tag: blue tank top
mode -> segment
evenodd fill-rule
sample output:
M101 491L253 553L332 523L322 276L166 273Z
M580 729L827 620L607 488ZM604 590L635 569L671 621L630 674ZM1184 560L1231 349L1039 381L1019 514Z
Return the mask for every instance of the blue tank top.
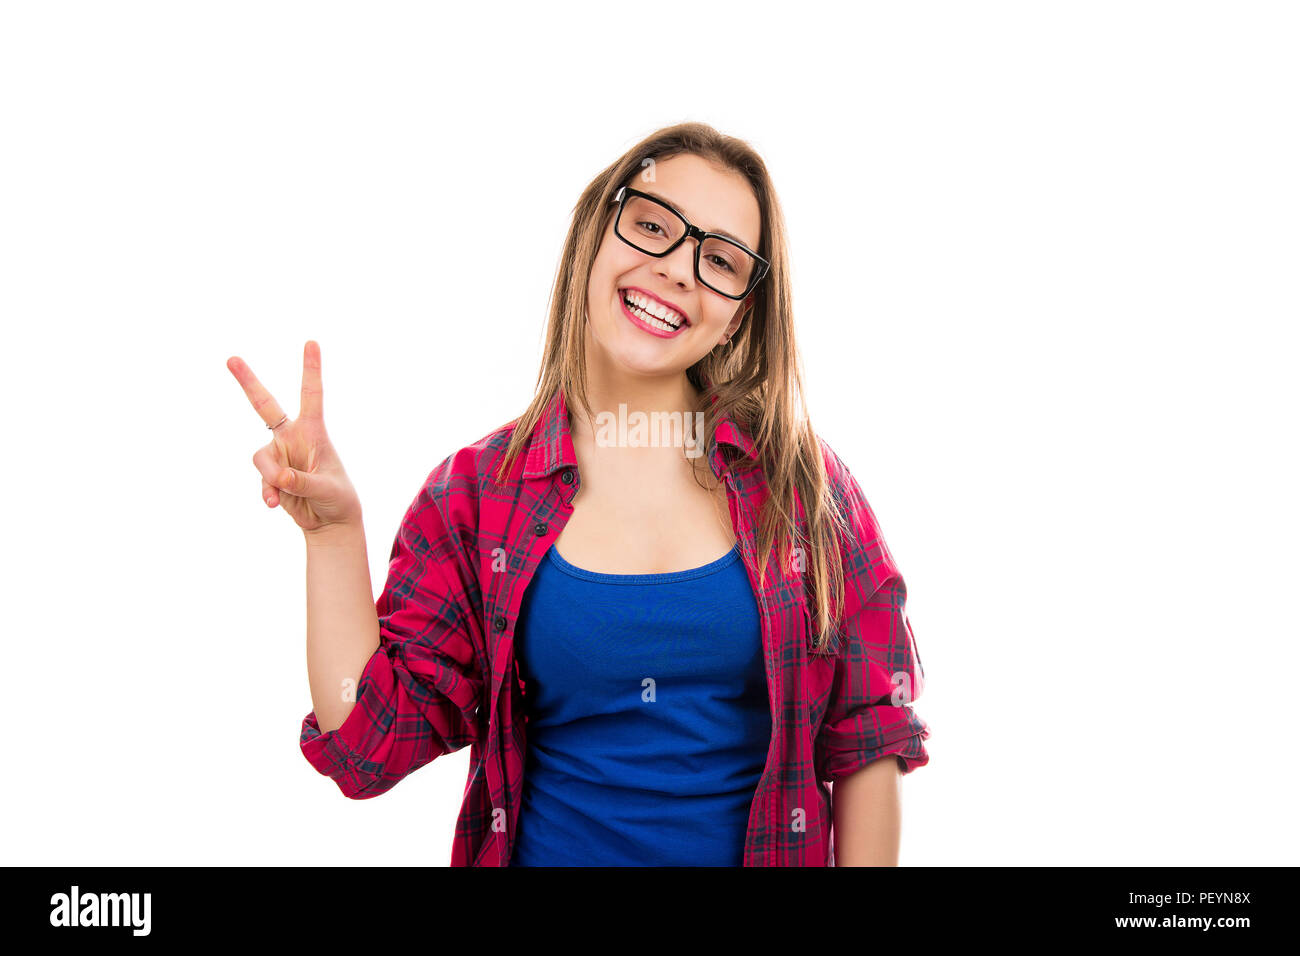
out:
M572 565L551 546L524 595L514 649L525 686L526 756L523 793L511 866L737 866L742 864L750 804L766 761L771 724L758 606L738 548L704 566L679 572L628 575L591 572Z

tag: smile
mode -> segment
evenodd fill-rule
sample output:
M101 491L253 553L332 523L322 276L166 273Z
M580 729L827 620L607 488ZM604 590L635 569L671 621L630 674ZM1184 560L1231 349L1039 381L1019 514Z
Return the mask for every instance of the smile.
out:
M691 324L683 313L661 301L634 289L620 289L620 297L625 315L636 324L647 331L662 337L674 337Z

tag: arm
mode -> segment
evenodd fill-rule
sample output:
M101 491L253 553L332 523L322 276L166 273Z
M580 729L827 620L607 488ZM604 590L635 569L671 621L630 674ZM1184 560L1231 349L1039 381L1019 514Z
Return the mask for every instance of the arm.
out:
M830 677L825 714L816 732L814 752L818 779L831 783L837 865L865 865L897 862L900 818L899 799L900 778L930 760L923 741L931 735L928 726L913 712L912 703L922 690L924 674L906 611L907 587L885 543L877 521L856 480L833 451L826 446L827 477L847 520L847 534L841 538L844 580L838 644Z
M381 795L414 770L443 754L452 752L479 738L483 684L471 628L477 579L461 568L459 536L473 531L474 502L464 475L453 476L454 455L436 468L404 517L392 547L385 590L369 613L362 613L363 586L368 590L369 571L363 571L364 546L344 538L333 540L333 550L319 549L308 555L310 572L319 574L309 585L309 666L314 703L327 703L330 713L311 711L302 722L299 748L317 771L332 778L346 797L363 799ZM340 700L341 680L356 676L355 701ZM322 639L336 640L340 643L327 650ZM377 630L368 631L372 613Z
M307 557L307 662L313 711L323 732L338 729L353 708L352 695L344 690L355 690L368 661L380 644L380 630L372 588L364 528L360 526L327 526L323 531L306 533Z
M900 775L896 757L886 757L874 761L851 775L833 784L833 812L834 858L837 866L898 866L901 818L900 791Z

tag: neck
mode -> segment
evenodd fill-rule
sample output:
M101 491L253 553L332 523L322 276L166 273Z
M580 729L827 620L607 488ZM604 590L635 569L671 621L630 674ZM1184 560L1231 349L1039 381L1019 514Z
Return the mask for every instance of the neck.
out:
M693 427L698 423L696 413L703 394L690 383L684 371L667 374L637 374L607 362L589 337L587 343L587 389L593 415L598 416L606 412L620 418L620 405L625 406L626 416L641 412L649 416L656 412L676 414ZM582 440L594 434L599 422L591 421L576 399L569 407L571 431L576 440Z
M587 381L588 397L594 413L606 411L618 414L620 404L626 405L628 414L638 411L647 413L662 412L695 413L701 399L701 392L690 383L684 371L665 375L642 375L619 368L611 368L608 363L595 358L589 339L587 354ZM589 427L585 411L575 402L569 411L575 424L585 428Z

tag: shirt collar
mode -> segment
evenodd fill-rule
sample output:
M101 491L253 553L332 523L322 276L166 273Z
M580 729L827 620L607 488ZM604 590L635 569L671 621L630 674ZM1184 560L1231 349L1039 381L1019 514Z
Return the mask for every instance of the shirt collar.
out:
M524 478L545 477L564 467L576 467L577 462L571 438L567 408L562 389L557 387L534 428L528 447ZM720 478L732 469L732 462L722 451L722 444L741 450L751 464L738 463L738 468L752 467L757 461L756 446L750 434L727 414L718 420L708 451L708 458L716 477Z

